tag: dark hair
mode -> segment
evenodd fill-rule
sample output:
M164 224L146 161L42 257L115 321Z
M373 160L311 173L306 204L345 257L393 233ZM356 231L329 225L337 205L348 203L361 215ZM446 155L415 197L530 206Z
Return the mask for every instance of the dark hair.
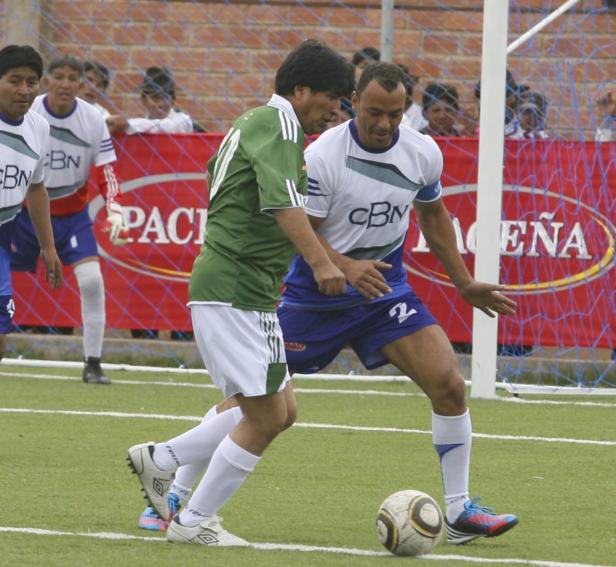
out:
M74 56L70 55L63 55L53 59L49 64L46 71L49 74L53 73L56 69L66 66L79 73L80 77L83 77L84 73L84 64L81 60Z
M296 86L302 86L307 87L316 92L329 92L338 97L349 96L353 89L354 80L353 75L353 67L338 53L323 43L310 39L303 42L289 53L277 71L275 79L275 92L279 95L291 95Z
M175 84L170 70L165 67L158 67L154 66L146 69L142 85L140 87L141 94L149 94L160 95L172 98L175 98Z
M19 67L27 67L35 71L39 79L43 76L43 63L40 54L32 47L28 45L9 45L0 50L0 78L12 69Z
M102 85L103 83L103 88L107 89L110 83L110 72L106 66L98 62L94 62L86 61L84 64L84 73L94 71L101 79Z
M515 94L517 98L519 93L529 89L525 85L519 86L516 82L512 74L507 68L506 73L506 95ZM474 92L474 96L478 101L480 99L481 91L481 83L480 81L476 83Z
M537 116L540 122L543 123L547 112L548 101L546 97L536 92L526 91L520 95L518 102L518 112L520 113L528 111L534 112Z
M440 101L445 103L457 110L459 107L457 89L451 85L439 83L431 83L426 86L423 92L422 102L424 110L427 110L433 104Z
M373 47L365 47L355 52L352 58L352 64L355 66L366 60L370 62L376 62L380 61L381 55L379 50Z
M397 64L385 62L376 62L368 65L364 70L358 82L356 89L357 94L360 95L372 80L376 80L380 86L388 92L392 92L397 88L399 84L404 84L404 76L403 72Z

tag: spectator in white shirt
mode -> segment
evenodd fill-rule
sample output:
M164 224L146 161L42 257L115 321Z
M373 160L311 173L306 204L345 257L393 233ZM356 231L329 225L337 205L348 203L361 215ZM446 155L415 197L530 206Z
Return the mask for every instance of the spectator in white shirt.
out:
M528 91L521 94L518 99L516 129L509 137L515 139L547 139L548 135L545 130L545 123L548 103L546 98L538 93Z
M421 105L413 101L413 92L415 87L419 80L418 76L410 74L408 68L402 64L397 64L399 68L403 71L404 79L404 84L406 92L405 111L402 119L401 124L411 128L415 130L420 131L428 125L428 121L424 117Z
M189 115L173 108L175 101L175 84L170 71L163 67L149 67L145 73L143 82L140 88L141 101L146 111L147 116L143 118L126 118L120 115L112 115L107 118L107 124L111 133L124 132L128 134L159 133L189 133L194 131L193 121Z

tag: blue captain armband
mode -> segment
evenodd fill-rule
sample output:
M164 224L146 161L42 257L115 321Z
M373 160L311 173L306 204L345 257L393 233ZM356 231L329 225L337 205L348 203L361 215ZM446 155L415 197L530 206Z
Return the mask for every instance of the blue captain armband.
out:
M417 192L416 200L422 202L431 202L436 200L441 197L442 191L442 187L439 179L436 182L430 185L425 186Z

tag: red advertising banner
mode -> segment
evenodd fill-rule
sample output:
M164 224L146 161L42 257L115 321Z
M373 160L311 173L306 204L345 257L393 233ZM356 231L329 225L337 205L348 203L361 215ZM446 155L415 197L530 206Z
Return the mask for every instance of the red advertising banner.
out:
M615 267L616 217L616 143L538 141L506 141L503 204L500 238L501 258L500 279L519 306L518 316L499 318L499 343L553 346L616 347L616 271ZM94 192L89 212L94 221L106 286L107 327L190 330L190 320L187 302L187 283L192 264L202 244L207 211L205 165L223 137L216 134L160 135L117 138L116 147L125 213L131 231L129 244L114 248L101 230L106 215L102 198ZM453 342L471 342L471 308L461 300L413 222L406 243L405 260L411 284L443 326ZM457 234L458 246L472 274L475 245L477 159L477 139L439 139L444 156L444 201L451 214ZM40 277L14 273L17 324L79 326L79 299L74 278L68 269L64 288L51 293Z

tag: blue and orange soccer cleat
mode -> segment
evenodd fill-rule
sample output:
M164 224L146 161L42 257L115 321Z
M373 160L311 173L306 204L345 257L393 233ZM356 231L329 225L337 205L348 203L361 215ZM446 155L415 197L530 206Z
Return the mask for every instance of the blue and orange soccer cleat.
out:
M166 531L168 526L169 522L162 519L152 507L148 505L139 518L139 528L151 531ZM169 493L167 498L169 509L173 517L178 513L180 506L180 502L178 496L173 493Z
M519 521L517 517L511 514L497 515L493 513L492 508L482 506L478 505L480 500L478 496L472 500L467 501L464 506L464 510L454 523L445 522L448 543L456 545L463 544L480 537L494 537L502 534L517 525Z

